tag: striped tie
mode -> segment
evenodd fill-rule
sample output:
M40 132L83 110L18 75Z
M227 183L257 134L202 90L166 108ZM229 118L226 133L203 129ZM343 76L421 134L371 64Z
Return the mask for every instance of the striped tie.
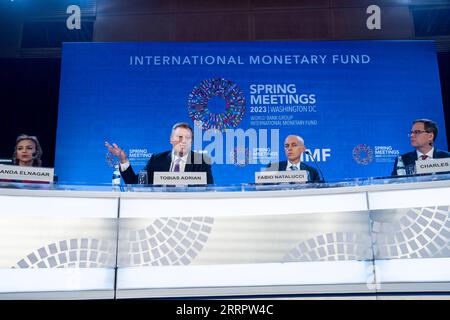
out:
M289 168L293 171L294 171L298 170L297 166L293 165Z
M428 155L421 155L420 159L421 157L421 160L426 160L428 157Z

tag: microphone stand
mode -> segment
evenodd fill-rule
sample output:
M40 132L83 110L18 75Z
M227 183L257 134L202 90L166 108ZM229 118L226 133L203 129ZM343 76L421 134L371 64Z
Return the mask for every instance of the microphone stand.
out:
M324 183L325 181L324 176L320 167L316 161L314 157L310 151L306 150L305 149L305 153L310 156L313 160L320 174L320 176L323 178L318 182Z

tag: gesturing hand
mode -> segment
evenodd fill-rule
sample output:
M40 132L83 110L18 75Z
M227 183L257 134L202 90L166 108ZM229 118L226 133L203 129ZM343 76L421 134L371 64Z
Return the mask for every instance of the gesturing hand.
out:
M113 143L113 145L110 145L106 140L105 142L105 147L107 147L110 153L117 157L122 164L127 162L129 161L126 154L117 144Z

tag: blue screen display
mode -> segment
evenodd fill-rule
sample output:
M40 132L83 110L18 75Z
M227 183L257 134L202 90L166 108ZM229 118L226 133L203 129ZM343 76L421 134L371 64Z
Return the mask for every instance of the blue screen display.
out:
M394 160L398 155L412 150L407 135L415 118L430 118L437 122L442 133L445 128L438 70L434 43L430 41L337 41L333 42L250 42L138 43L64 43L63 50L55 170L61 182L110 183L112 170L105 158L107 152L103 141L115 142L126 151L136 172L144 166L151 154L172 149L169 141L172 125L179 121L187 122L195 128L193 150L204 152L214 160L212 168L216 184L223 185L254 182L254 174L272 162L285 159L283 141L287 135L300 135L319 164L328 182L357 177L386 176L391 173ZM446 134L439 134L436 143L437 148L447 150ZM314 167L308 155L301 159Z

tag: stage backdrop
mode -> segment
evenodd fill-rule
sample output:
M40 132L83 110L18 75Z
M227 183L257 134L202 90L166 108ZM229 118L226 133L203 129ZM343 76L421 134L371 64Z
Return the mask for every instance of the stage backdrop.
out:
M254 173L279 157L284 160L283 139L290 134L302 135L308 148L315 156L328 182L355 177L386 176L390 174L395 156L411 150L408 135L412 119L425 117L436 120L441 131L436 144L438 148L447 149L438 70L434 43L427 41L341 41L337 42L248 42L152 43L65 43L63 53L55 166L60 182L110 183L112 171L105 158L107 152L103 141L115 142L128 153L136 172L142 168L152 153L168 150L171 125L183 120L202 130L196 133L193 149L204 152L214 158L213 172L216 184L254 183ZM245 134L245 145L239 144L233 135ZM307 155L303 160L314 166Z

